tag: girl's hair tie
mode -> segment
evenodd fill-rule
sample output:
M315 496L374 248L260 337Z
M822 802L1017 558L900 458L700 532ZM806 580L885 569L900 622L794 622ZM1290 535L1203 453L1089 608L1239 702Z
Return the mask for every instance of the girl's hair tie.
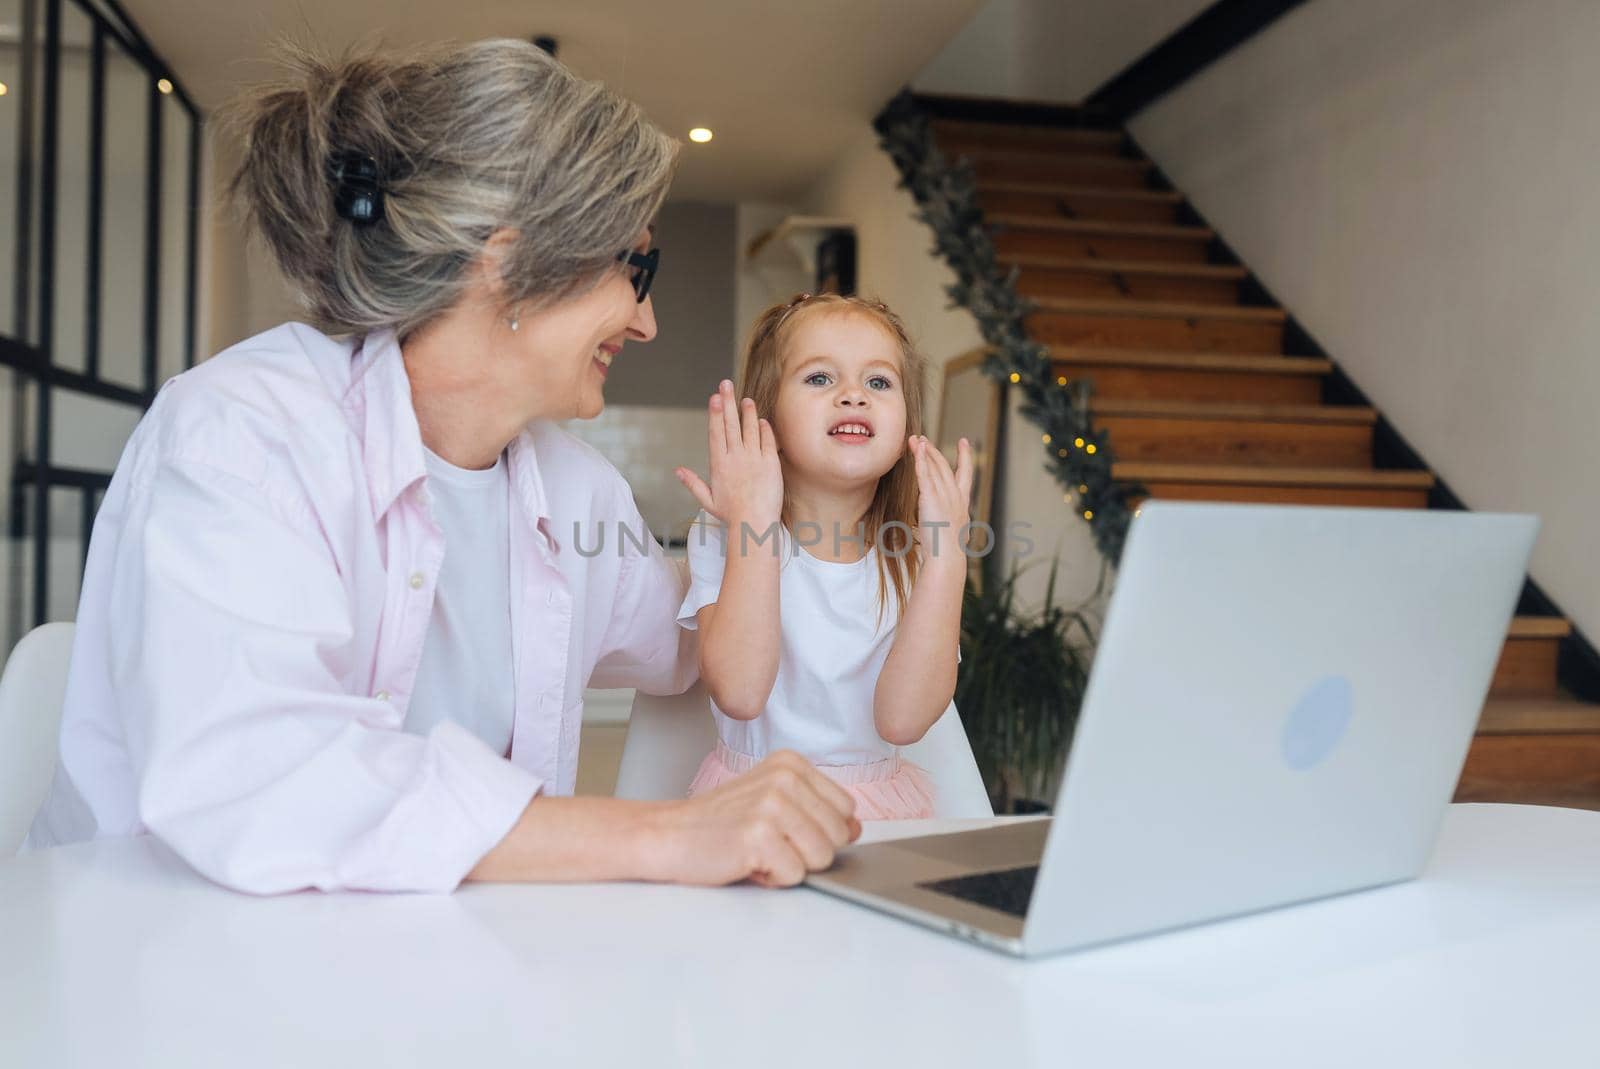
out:
M381 219L383 214L383 190L378 165L374 158L355 152L345 152L335 156L332 162L332 176L335 183L334 203L338 215L359 225L368 225Z

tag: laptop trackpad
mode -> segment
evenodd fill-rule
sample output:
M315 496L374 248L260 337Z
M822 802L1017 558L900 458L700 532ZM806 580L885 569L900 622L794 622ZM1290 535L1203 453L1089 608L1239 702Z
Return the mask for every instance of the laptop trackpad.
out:
M825 873L830 882L879 891L896 886L906 886L978 872L1034 865L1040 860L1050 824L1047 818L950 834L889 840L874 844L846 848L838 856L833 867Z
M893 840L893 845L927 858L955 863L974 871L1009 868L1037 864L1042 856L1051 823L1050 819L1037 819L952 834Z
M1022 905L1028 896L1018 889L1004 902L991 901L992 896L960 893L961 887L949 892L929 885L961 880L975 873L1023 869L1039 864L1051 823L1049 819L1035 819L958 833L891 840L869 845L849 847L839 853L831 869L808 876L807 882L817 888L896 912L896 906L911 908L913 918L945 928L953 923L1013 941L1022 935Z

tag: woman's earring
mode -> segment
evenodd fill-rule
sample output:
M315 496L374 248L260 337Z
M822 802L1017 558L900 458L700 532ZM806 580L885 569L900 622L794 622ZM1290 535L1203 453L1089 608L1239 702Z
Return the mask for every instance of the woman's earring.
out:
M509 328L512 332L517 332L520 327L520 312L513 312L512 316L507 321Z

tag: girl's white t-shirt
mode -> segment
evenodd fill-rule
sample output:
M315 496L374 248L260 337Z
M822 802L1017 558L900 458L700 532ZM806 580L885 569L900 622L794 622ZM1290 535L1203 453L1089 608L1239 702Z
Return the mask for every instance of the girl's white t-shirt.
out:
M777 675L764 713L747 722L726 716L711 703L721 742L733 751L759 759L778 749L792 749L819 765L863 764L891 756L896 750L876 733L873 711L874 692L893 640L899 613L891 586L880 618L878 553L870 548L862 559L845 565L813 558L785 529L757 545L753 537L746 539L747 553L778 553L781 559L779 588L781 640ZM681 627L697 629L696 612L719 599L727 542L725 530L703 514L688 534L691 586L677 618Z
M512 737L515 699L510 614L510 486L507 460L503 453L490 469L472 470L458 467L424 449L431 511L443 532L445 547L413 691L404 722L405 730L426 736L441 721L453 720L484 741L495 753L508 754Z

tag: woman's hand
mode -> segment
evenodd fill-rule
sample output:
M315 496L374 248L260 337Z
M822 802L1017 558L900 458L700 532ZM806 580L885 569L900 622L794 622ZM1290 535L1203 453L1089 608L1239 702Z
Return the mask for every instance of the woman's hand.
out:
M782 471L774 435L768 420L758 417L753 400L736 401L731 382L724 380L708 403L710 487L692 470L679 467L674 473L705 510L731 530L744 523L761 535L780 521L783 503Z
M837 850L861 834L852 797L794 752L780 750L740 777L694 798L680 801L635 801L612 798L535 796L505 837L474 866L467 879L487 881L548 882L642 880L716 886L748 879L767 886L792 886L808 873L829 867Z
M808 872L829 867L837 850L858 837L862 827L854 815L854 798L793 751L777 751L747 773L694 798L670 804L652 815L658 849L653 851L650 878L679 883L717 885L748 879L766 886L792 886L802 881Z
M940 450L924 436L912 436L907 443L915 458L918 487L918 528L916 539L919 554L925 563L932 557L958 556L964 559L959 542L962 531L969 524L969 507L973 477L973 464L970 444L966 438L959 439L957 465L954 472Z

